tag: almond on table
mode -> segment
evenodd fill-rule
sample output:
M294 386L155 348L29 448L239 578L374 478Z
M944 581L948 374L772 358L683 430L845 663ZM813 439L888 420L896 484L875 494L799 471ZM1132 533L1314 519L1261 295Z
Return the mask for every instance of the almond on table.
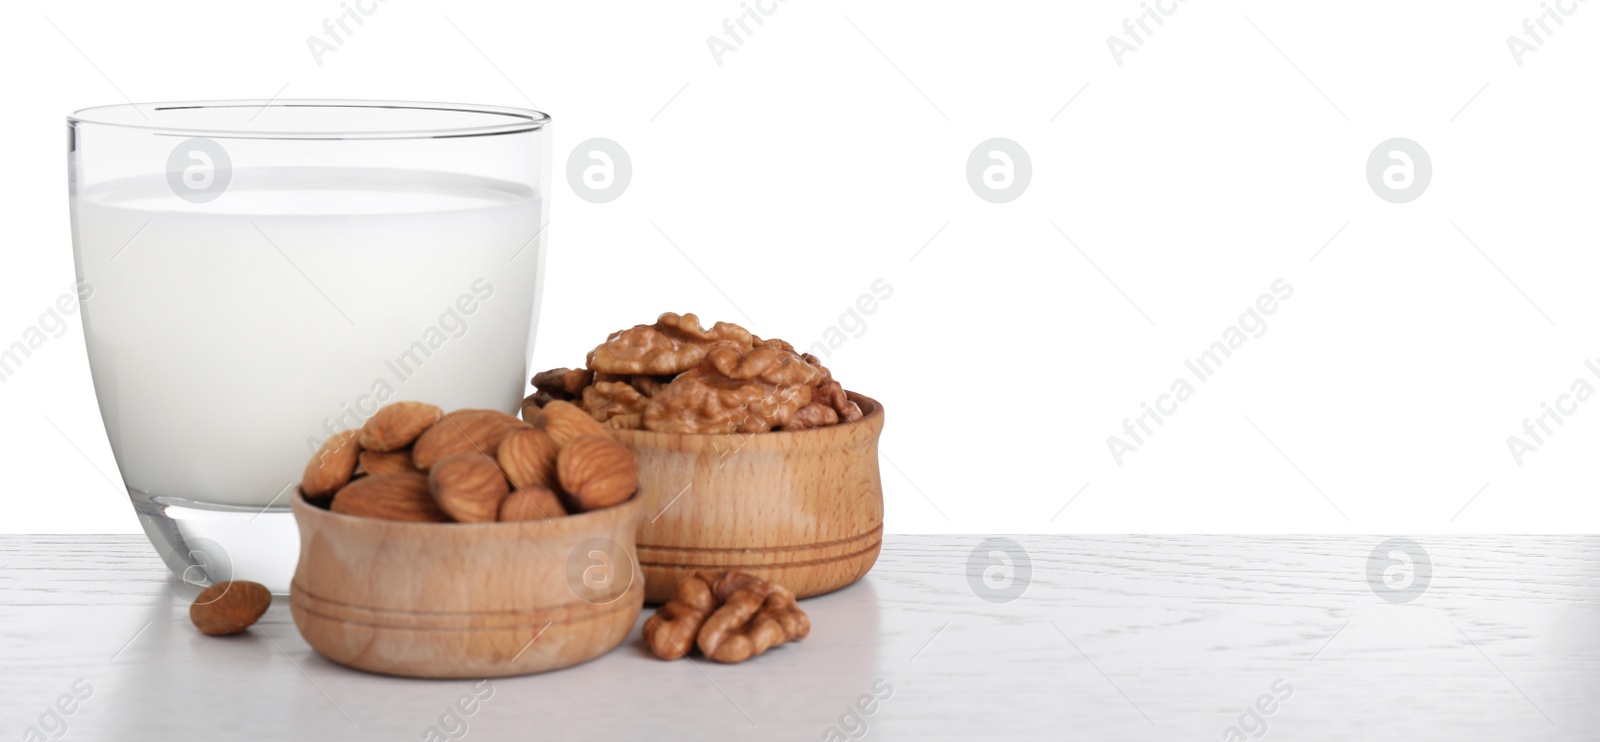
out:
M272 597L267 588L258 583L246 581L226 581L213 584L200 592L190 606L190 617L193 624L204 634L212 636L223 636L242 632L252 625L263 615L270 605Z

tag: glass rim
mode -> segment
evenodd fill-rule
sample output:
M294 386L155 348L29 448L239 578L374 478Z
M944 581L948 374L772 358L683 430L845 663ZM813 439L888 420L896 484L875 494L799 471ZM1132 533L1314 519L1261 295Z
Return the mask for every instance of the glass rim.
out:
M160 135L246 139L335 140L454 138L508 134L540 130L552 120L548 114L532 109L488 105L407 101L344 99L234 99L110 104L79 109L67 117L68 125L88 124L147 131ZM258 115L270 108L348 108L399 111L424 111L474 114L499 119L491 123L472 123L454 126L386 129L370 128L329 128L317 130L273 130L251 126ZM241 125L163 125L155 122L146 112L225 108L260 109Z

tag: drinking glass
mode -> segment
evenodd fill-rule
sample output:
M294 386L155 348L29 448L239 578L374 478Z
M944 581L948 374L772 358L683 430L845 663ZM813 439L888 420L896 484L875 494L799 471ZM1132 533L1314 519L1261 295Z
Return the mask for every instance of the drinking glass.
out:
M182 586L245 578L286 593L297 555L297 531L287 503L308 460L328 436L358 426L386 402L416 399L445 407L516 411L524 392L541 290L549 172L549 116L536 111L473 105L331 100L236 101L112 105L86 109L69 117L69 188L76 271L88 296L82 315L92 377L109 442L141 525Z

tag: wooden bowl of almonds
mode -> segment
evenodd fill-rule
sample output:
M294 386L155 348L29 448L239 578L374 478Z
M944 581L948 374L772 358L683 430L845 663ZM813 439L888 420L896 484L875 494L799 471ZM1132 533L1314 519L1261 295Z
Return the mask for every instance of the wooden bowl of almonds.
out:
M644 505L637 495L637 466L631 453L588 416L539 415L529 422L495 410L463 410L450 413L420 402L400 402L381 409L362 428L334 436L311 460L291 505L300 531L300 557L291 586L290 605L296 625L310 646L335 662L375 673L424 678L479 678L526 674L571 666L605 654L628 637L642 608L644 592L634 542Z
M533 377L537 392L524 401L524 418L581 409L637 456L643 513L637 549L645 579L647 603L669 601L680 579L703 571L736 571L788 587L800 599L854 584L873 567L882 545L883 501L876 446L884 425L883 406L873 399L844 390L817 356L777 339L761 339L735 324L719 322L706 329L694 314L665 313L654 323L618 331L588 354L584 369L556 368Z

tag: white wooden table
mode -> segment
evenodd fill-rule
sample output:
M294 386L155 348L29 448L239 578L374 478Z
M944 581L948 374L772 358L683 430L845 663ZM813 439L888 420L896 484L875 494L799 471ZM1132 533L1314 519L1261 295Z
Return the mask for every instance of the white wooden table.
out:
M0 696L6 737L28 739L31 729L70 740L195 739L257 740L556 739L933 739L1221 740L1235 727L1249 740L1600 740L1600 539L1579 537L1426 537L1418 539L1432 559L1432 581L1407 604L1382 599L1367 577L1376 537L1012 537L1028 551L1032 572L1022 596L1008 602L985 601L971 584L986 567L968 562L980 536L890 536L874 572L850 589L803 602L813 621L811 638L740 665L655 660L641 648L638 631L608 657L562 672L489 681L470 717L450 709L475 682L399 680L348 670L320 658L298 637L283 599L246 635L216 640L196 633L153 551L141 537L0 537ZM870 716L850 709L877 689Z

